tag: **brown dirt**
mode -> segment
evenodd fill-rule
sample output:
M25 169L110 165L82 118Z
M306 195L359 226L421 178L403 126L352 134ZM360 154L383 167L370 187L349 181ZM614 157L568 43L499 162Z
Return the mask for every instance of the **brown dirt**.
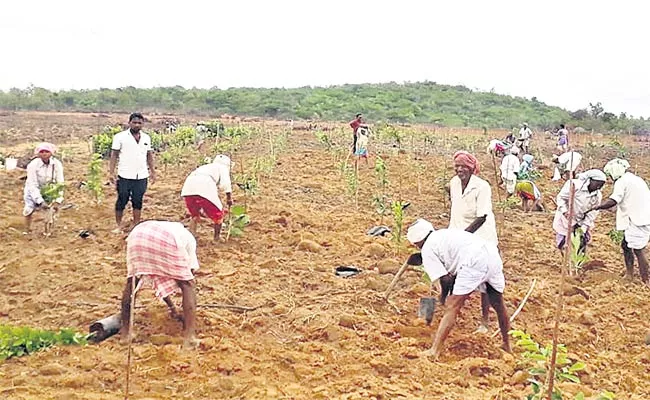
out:
M244 237L215 245L210 240L210 226L201 226L199 242L200 273L197 278L199 303L228 303L261 307L246 313L204 308L198 310L199 350L183 352L179 345L180 326L169 319L165 308L147 291L138 300L144 307L136 312L132 398L210 399L214 398L379 399L405 398L466 399L521 399L526 391L519 354L505 355L499 350L499 339L474 334L480 315L478 295L467 303L438 363L418 355L428 347L442 312L437 311L431 328L415 318L420 297L430 292L416 272L407 272L391 299L393 307L380 299L395 270L408 253L402 248L399 254L388 238L366 237L367 228L380 223L369 202L375 189L373 172L362 164L359 210L355 209L332 154L325 151L309 131L295 131L270 178L263 181L260 194L247 200L252 221ZM89 158L86 137L108 123L124 122L125 115L94 116L90 114L9 113L0 117L0 153L27 151L34 140L49 139L71 151L66 164L67 200L77 206L62 212L51 239L21 234L23 171L0 172L0 240L3 244L0 253L0 323L46 328L73 327L84 331L94 321L117 312L125 275L124 240L112 234L114 193L109 189L105 202L97 207L77 184L84 179ZM605 213L599 218L590 255L600 262L567 285L580 289L566 295L559 338L573 356L588 364L581 387L589 394L608 389L622 399L649 399L650 347L644 343L650 310L648 291L638 284L619 281L623 257L605 235L613 225L613 213ZM9 360L0 365L0 392L5 399L122 399L125 374L126 348L115 336L96 346L51 348L30 356ZM552 213L525 214L518 210L507 210L504 217L496 207L507 285L506 296L509 311L513 312L536 277L538 286L514 324L545 344L551 340L561 260L553 246ZM419 193L412 152L399 156L384 147L393 190L412 203L405 224L420 216L429 218L438 228L446 226L447 205L436 178L451 175L449 155L460 148L456 136L475 138L484 178L494 182L493 162L483 152L488 138L471 131L439 130L434 135L448 139L451 144L419 157L427 168ZM151 186L145 200L144 217L180 220L186 212L178 194L183 180L194 166L184 165L159 172L159 182ZM640 149L629 140L631 165L646 177L649 171ZM262 150L253 142L235 155L235 161L248 167L251 158ZM354 265L365 269L362 274L345 280L334 275L335 266ZM560 185L549 181L552 170L548 169L539 187L547 198L556 194ZM584 158L587 167L603 165L609 155L597 152ZM552 145L550 139L536 138L547 165ZM606 143L607 137L584 135L577 140L579 149L589 140ZM77 236L82 228L96 233L86 240ZM235 201L243 201L243 192L235 190ZM270 121L264 128L277 129ZM564 384L569 393L577 388ZM493 313L491 328L496 329Z

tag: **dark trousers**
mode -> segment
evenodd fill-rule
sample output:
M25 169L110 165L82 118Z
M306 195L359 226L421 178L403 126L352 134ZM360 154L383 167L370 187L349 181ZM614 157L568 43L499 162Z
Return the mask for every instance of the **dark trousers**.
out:
M127 179L118 176L117 185L117 198L115 208L118 211L123 211L130 199L134 210L142 210L143 201L143 197L147 189L148 182L148 178L140 179Z

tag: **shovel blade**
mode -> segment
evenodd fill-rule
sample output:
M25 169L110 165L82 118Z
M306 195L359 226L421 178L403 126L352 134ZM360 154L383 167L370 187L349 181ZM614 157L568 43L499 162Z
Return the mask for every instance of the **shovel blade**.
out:
M435 298L431 297L426 297L424 298L420 298L419 308L418 313L418 318L422 318L426 321L427 325L430 325L432 321L436 302Z

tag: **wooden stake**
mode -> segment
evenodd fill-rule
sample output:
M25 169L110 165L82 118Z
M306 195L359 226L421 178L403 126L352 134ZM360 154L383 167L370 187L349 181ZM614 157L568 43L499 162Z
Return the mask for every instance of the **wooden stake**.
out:
M548 393L547 391L548 400L552 400L552 394L553 394L555 370L557 355L557 351L560 316L562 312L564 296L564 287L566 270L562 266L561 271L559 290L557 298L557 302L554 327L553 332L553 339L551 361L548 382ZM572 249L572 240L571 242L572 226L571 222L574 216L574 205L575 189L571 171L569 171L570 175L570 184L568 226L565 244L564 263L568 266L569 272L571 267L567 264L567 259L571 262L570 256ZM573 168L573 153L571 153L570 170Z
M135 284L136 278L134 273L131 280L131 299L130 310L129 327L128 348L127 363L125 396L124 399L129 400L130 380L131 363L132 343L133 334L134 318L135 296Z
M501 202L501 194L500 194L498 182L499 182L497 169L496 162L496 158L494 153L491 153L492 157L493 164L494 168L495 180L496 190L498 198L498 201Z
M391 282L384 295L385 300L388 301L390 293L391 293L397 283L408 266L408 265L407 261L405 261Z

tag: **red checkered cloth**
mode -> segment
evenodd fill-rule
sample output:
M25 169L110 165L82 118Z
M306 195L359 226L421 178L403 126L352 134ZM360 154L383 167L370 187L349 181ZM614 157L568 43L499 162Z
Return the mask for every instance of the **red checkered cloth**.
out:
M127 277L137 276L144 278L143 284L148 284L152 286L158 299L162 299L180 290L176 281L189 281L195 279L192 270L199 269L195 251L195 241L192 235L180 223L163 221L146 221L136 226L129 235L127 239ZM194 242L193 251L191 246L187 245ZM187 239L187 243L183 243L183 239Z

